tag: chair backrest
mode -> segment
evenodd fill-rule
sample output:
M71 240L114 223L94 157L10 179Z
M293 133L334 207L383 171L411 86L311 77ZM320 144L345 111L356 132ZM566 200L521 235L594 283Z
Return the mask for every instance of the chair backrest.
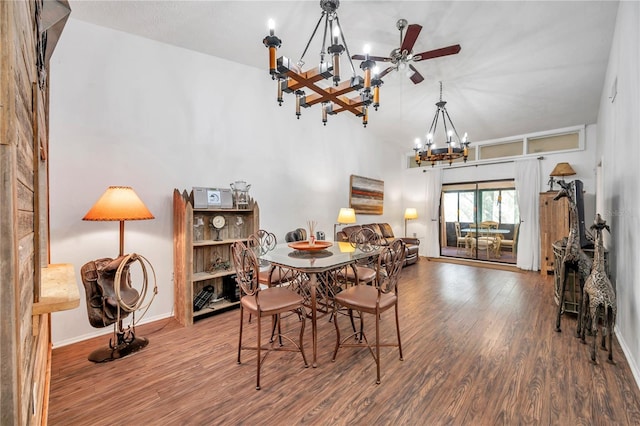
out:
M457 238L461 238L461 229L459 221L454 223L455 229L455 230Z
M285 241L288 242L305 241L307 238L307 234L305 229L301 228L297 228L296 230L288 232L285 236Z
M232 255L236 273L236 281L240 288L242 293L249 295L254 295L260 290L259 281L259 266L257 258L253 250L248 248L245 244L240 241L235 241L231 246Z
M480 226L484 228L491 228L496 229L499 227L499 223L494 221L484 221L482 222L481 222Z
M406 254L406 245L402 240L398 239L393 241L390 245L382 247L378 257L376 269L376 277L375 284L382 293L397 292L397 285L404 262Z
M277 243L277 238L274 234L262 229L249 236L247 243L247 247L253 249L259 256L263 255L272 250L276 247Z
M349 241L352 246L357 248L364 252L371 252L376 250L383 244L383 240L381 235L377 233L372 229L363 227L357 231L349 235Z

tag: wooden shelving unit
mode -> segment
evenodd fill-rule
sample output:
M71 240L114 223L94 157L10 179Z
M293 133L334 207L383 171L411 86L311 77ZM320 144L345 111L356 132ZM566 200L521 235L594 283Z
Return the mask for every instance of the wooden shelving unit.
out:
M555 258L553 248L553 244L557 241L569 236L569 210L568 201L565 197L555 201L554 198L558 193L557 191L547 191L539 194L539 216L540 224L541 258L541 266L540 270L541 274L545 275L554 273Z
M230 248L234 241L247 241L248 237L259 229L259 211L258 204L250 198L247 209L193 209L193 192L175 190L173 195L174 217L174 316L182 325L189 326L195 320L236 307L238 303L236 299L237 286L233 280L234 271ZM204 308L194 312L194 299L205 286L213 286L215 295ZM212 219L217 216L224 216L225 226L218 232L210 226ZM194 235L194 223L198 222L200 217L202 221L199 238Z

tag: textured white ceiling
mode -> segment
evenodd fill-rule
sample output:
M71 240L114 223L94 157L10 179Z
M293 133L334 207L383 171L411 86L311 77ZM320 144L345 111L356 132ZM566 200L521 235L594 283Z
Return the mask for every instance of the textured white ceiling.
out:
M404 75L394 71L385 77L379 111L370 113L370 127L388 140L410 148L415 138L424 136L431 122L439 96L439 81L443 81L448 110L459 132L468 132L472 142L576 125L595 123L613 34L618 3L611 1L383 1L343 0L337 11L351 55L361 52L365 43L371 44L371 55L386 56L400 43L396 22L400 17L423 27L414 48L414 53L456 44L463 46L460 54L414 63L426 80L416 86ZM262 44L269 18L276 20L276 33L283 42L278 54L298 60L320 16L319 0L288 1L130 1L71 0L71 17L259 68L265 69L265 84L273 84L268 75L267 49ZM316 36L305 58L305 69L315 66L319 59L321 33ZM317 114L320 126L320 112L314 106L304 114ZM285 99L293 118L293 98ZM348 70L347 57L342 55L342 70Z

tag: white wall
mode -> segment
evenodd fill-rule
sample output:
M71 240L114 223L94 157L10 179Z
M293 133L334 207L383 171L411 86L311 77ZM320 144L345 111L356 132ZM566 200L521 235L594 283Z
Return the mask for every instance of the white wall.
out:
M300 121L295 118L292 98L288 97L280 108L275 101L275 86L266 69L252 68L72 19L68 21L51 63L50 148L50 209L51 263L73 263L79 281L81 266L89 260L118 255L118 224L114 222L84 222L80 220L109 185L131 185L153 213L156 220L125 223L125 253L138 252L150 260L157 274L159 294L147 315L147 320L170 316L173 308L172 257L172 189L189 190L194 186L228 187L234 180L245 180L252 185L250 195L260 204L260 227L273 231L282 242L286 232L305 225L307 219L315 219L330 237L339 208L349 204L349 176L353 174L385 180L384 216L359 216L358 222L389 221L397 233L402 233L401 170L387 165L398 154L376 139L375 111L370 114L370 124L365 130L356 118L345 113L331 117L327 127L321 125L319 107L304 110ZM94 329L88 324L84 300L78 309L52 315L52 342L57 346L112 331L108 329Z
M640 32L638 24L640 20L640 2L620 2L615 31L598 117L598 140L597 161L602 163L602 181L603 193L598 195L598 205L602 207L601 214L611 228L611 236L605 235L610 257L610 267L617 293L618 314L616 327L618 339L630 363L636 382L640 383L640 289L640 270L638 263L640 252L640 239L636 237L640 228L640 118ZM612 86L617 78L617 93L614 100L610 99Z

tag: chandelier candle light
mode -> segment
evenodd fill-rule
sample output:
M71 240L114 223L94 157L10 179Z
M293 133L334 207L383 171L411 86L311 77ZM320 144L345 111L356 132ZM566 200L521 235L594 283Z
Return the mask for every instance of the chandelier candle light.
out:
M326 125L328 115L334 115L344 111L348 111L361 118L365 128L368 123L368 109L371 105L377 110L379 103L379 89L383 82L378 76L375 62L366 54L360 66L364 73L364 77L357 76L336 11L340 5L340 0L320 0L322 13L300 59L295 65L285 55L276 59L276 52L282 42L275 34L275 24L273 20L269 20L269 35L263 39L263 43L269 50L269 71L273 79L277 81L277 102L282 105L283 93L295 93L295 108L297 119L301 114L301 107L306 108L316 104L322 104L322 123ZM303 58L324 18L324 35L318 68L302 72ZM347 53L352 72L351 79L340 82L340 57L343 52ZM322 87L317 83L331 78L334 86ZM359 97L349 98L344 95L355 91L359 92ZM330 61L325 60L326 54L331 57ZM328 40L331 44L327 47ZM304 88L312 93L307 93Z
M430 161L432 166L439 161L448 161L450 166L455 159L462 158L467 162L469 141L467 139L467 133L461 139L446 109L446 102L442 100L442 82L440 82L440 101L436 103L437 109L426 138L426 151L423 147L418 137L414 148L415 153L415 160L419 167L422 161ZM438 121L441 116L444 129L446 147L435 147L434 140L436 136Z

